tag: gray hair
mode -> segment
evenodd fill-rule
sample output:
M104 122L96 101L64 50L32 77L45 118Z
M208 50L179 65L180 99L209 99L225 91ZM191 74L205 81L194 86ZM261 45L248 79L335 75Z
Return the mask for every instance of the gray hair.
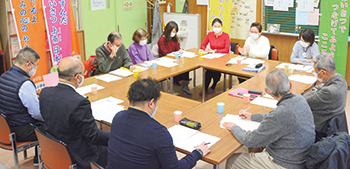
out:
M290 82L287 75L282 71L278 69L275 69L268 74L265 81L267 90L271 93L270 94L276 97L284 96L290 92Z
M19 51L19 52L16 57L15 63L19 65L23 65L29 61L29 62L33 63L37 62L38 59L40 59L40 57L37 52L33 49L29 47L25 47L23 48Z
M76 61L73 62L75 62L74 66L71 67L65 70L60 70L58 66L57 72L58 71L59 78L60 78L64 79L68 81L72 81L77 74L82 74L83 72L82 73L83 66L80 62Z
M317 70L323 69L327 70L330 74L332 74L336 73L336 67L334 57L329 53L324 53L319 55L315 57L314 57L313 61L315 64L316 62L315 67Z

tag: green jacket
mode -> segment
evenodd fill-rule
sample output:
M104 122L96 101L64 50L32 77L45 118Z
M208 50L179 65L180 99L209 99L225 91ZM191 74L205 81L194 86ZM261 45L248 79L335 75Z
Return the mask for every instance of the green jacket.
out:
M129 68L133 64L126 49L124 44L122 43L117 52L114 58L112 59L109 57L110 53L105 49L104 44L103 44L97 48L95 52L97 57L98 67L96 70L95 75L109 72L120 68L121 67Z

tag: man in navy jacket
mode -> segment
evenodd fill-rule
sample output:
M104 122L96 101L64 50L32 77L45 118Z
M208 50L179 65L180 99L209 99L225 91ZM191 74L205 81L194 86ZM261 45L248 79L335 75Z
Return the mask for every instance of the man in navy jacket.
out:
M140 79L132 84L128 92L128 98L130 102L130 106L127 110L119 112L114 118L111 126L110 139L108 145L108 168L119 169L162 169L176 169L189 169L194 167L197 161L210 152L209 147L204 144L204 142L193 151L180 160L177 159L175 149L172 138L166 127L157 122L153 117L157 109L157 102L160 96L160 91L155 81L151 79Z

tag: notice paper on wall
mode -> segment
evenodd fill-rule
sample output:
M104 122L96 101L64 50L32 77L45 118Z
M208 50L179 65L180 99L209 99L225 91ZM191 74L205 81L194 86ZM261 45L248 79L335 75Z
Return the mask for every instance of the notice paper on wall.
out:
M298 10L304 12L313 12L314 8L314 0L298 0Z
M225 117L224 116L220 122L220 127L226 129L222 124L225 122L230 122L234 123L243 129L243 130L248 131L252 131L258 128L260 124L259 122L255 122L250 120L244 119L243 120L240 116L236 115L227 114Z
M167 130L169 131L169 132L173 139L173 142L175 146L186 151L191 152L199 145L203 142L209 143L206 145L210 147L220 140L220 138L204 133L198 131L184 126L179 125L175 125Z
M273 9L273 10L278 11L288 11L289 2L288 1L290 0L274 0Z

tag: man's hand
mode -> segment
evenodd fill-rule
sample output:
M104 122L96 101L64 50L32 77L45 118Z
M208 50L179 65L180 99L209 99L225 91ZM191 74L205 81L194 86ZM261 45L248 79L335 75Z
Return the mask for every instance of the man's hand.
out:
M111 47L112 51L110 55L111 58L113 59L118 50L118 49L119 48L114 45L112 45L112 49Z
M239 111L239 115L242 119L246 119L251 120L251 113L247 112L244 111L246 110L241 110Z
M224 122L223 125L226 129L231 130L232 127L236 125L235 123L229 122Z
M200 145L195 148L196 149L200 149L202 152L204 157L206 155L211 151L209 146L205 145L205 142L202 142Z

